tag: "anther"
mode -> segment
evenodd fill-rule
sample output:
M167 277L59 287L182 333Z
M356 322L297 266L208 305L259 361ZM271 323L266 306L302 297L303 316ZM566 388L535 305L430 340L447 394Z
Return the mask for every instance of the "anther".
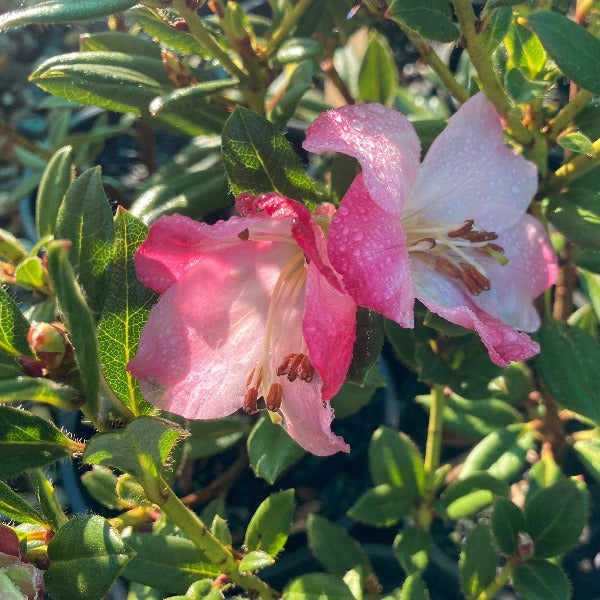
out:
M454 278L461 278L461 271L447 259L439 258L435 262L435 267L438 271L449 275Z
M249 239L250 233L248 228L247 228L243 230L238 234L238 238L243 241L247 241Z
M243 411L247 414L251 415L256 413L258 409L257 406L258 392L256 387L250 387L246 392L243 405Z
M498 238L497 234L493 232L481 231L470 231L461 236L464 239L473 243L481 242L494 240Z
M304 355L301 361L300 365L298 369L298 374L301 380L305 381L310 384L314 376L314 369L311 364L308 356Z
M463 237L467 233L471 231L474 224L474 220L469 219L459 228L455 230L447 232L447 236L451 238L459 237Z
M412 244L411 243L411 248L415 251L425 251L433 249L436 245L436 240L430 237L426 237L418 240Z
M291 362L289 368L289 372L287 373L287 377L290 382L293 382L299 375L299 369L304 356L303 354L296 354Z
M281 384L276 382L272 384L269 389L267 397L266 402L267 409L273 412L277 412L281 406L283 391Z
M482 291L489 291L491 288L490 280L471 264L465 262L461 262L460 265L463 269L462 273L466 276L461 278L472 294L477 295Z
M276 372L277 376L280 376L288 374L290 369L290 365L292 361L296 355L292 353L286 356L280 365L277 367Z

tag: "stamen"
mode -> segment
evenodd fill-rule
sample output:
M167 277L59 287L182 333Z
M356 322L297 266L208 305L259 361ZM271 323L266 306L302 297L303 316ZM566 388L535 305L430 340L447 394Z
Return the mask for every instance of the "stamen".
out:
M266 402L267 409L273 412L276 412L280 409L282 400L283 393L283 389L280 383L274 382L276 383L272 383L269 389L267 397Z
M252 382L253 378L254 378L254 374L256 370L256 367L254 367L248 376L247 380L246 381L245 387L248 388Z
M473 295L478 295L482 291L489 291L491 288L491 284L489 279L481 273L478 269L467 263L461 262L460 265L463 269L463 273L465 274L467 279L474 283L476 290L475 292L471 291L471 288L464 277L463 280Z
M256 387L252 387L247 390L245 396L243 406L243 411L247 414L251 415L256 413L258 410L257 406L258 396L258 391Z
M304 355L300 364L298 372L300 379L310 384L314 376L314 369L310 362L308 355Z
M468 232L461 236L465 240L476 243L481 242L494 240L498 238L497 234L493 232L486 232L488 231L472 231Z
M250 233L248 228L243 229L238 235L238 238L243 241L248 241L250 236Z
M290 369L290 365L292 361L296 355L292 353L286 356L280 365L277 367L276 372L277 375L280 376L288 374Z
M410 245L413 251L425 251L433 249L436 245L436 240L430 237L426 237L418 240Z
M287 377L290 382L293 382L299 375L299 368L303 359L304 359L304 354L296 354L293 359L290 365L289 370Z
M461 278L461 271L454 265L448 260L443 258L438 258L435 262L435 269L449 275L454 278Z
M465 234L471 231L474 224L474 219L469 219L459 228L455 230L447 232L447 236L451 238L458 237L464 237Z

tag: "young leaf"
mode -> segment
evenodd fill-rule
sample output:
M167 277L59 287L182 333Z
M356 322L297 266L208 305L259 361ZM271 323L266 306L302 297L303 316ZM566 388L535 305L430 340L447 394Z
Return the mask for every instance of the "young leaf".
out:
M357 521L378 527L389 527L395 524L409 513L414 501L414 491L403 487L397 487L386 484L382 484L367 490L347 512L348 516Z
M131 505L122 501L116 493L117 478L111 469L95 464L92 470L85 472L81 477L81 482L91 496L98 502L104 506L111 509L126 508Z
M411 0L393 0L388 9L389 17L404 26L414 31L425 38L443 42L451 42L459 38L459 31L452 21L452 15L448 3L444 0L422 0L416 4Z
M403 584L400 595L398 596L398 600L429 600L429 595L420 574L418 573L413 573L407 577Z
M294 489L289 489L270 496L259 505L248 526L245 538L245 545L251 551L263 551L274 557L283 549L289 535L295 506Z
M48 554L51 564L44 576L47 590L54 600L100 600L105 597L114 581L134 554L123 542L106 520L98 516L79 516L72 519L59 529L48 545Z
M253 572L271 565L274 564L275 560L271 555L263 551L252 551L245 556L239 563L239 570L242 572Z
M491 518L491 525L495 540L498 546L503 553L508 556L512 555L517 548L518 532L525 532L525 519L522 510L506 498L498 498L495 503Z
M591 439L589 440L578 440L573 446L574 450L578 453L579 457L585 465L590 474L600 483L600 439Z
M468 535L461 552L459 564L460 585L468 598L477 598L494 579L496 572L497 557L492 544L491 535L487 524L480 522Z
M377 34L372 34L358 74L358 82L360 97L363 102L378 102L387 106L391 100L398 79L398 75L391 50L385 38Z
M5 483L0 480L0 513L12 520L18 521L22 523L32 523L41 525L47 527L46 520L41 513L23 499L20 495L15 492Z
M493 477L485 472L475 472L465 478L455 481L446 489L442 497L446 507L447 515L452 519L458 519L472 516L493 503L496 496L506 496L510 490L508 484Z
M509 59L508 66L517 68L525 71L529 77L535 77L544 67L546 58L543 46L533 33L518 23L514 23L509 30L505 39L505 43Z
M560 136L556 141L563 149L578 153L581 153L593 156L594 150L592 141L584 134L580 132L572 132Z
M323 573L310 573L296 578L289 583L283 591L282 600L351 600L353 596L344 581L336 576Z
M516 567L513 573L513 580L516 591L527 600L568 600L572 598L571 593L571 588L567 576L561 568L556 564L547 560L533 559Z
M428 567L429 560L433 545L431 534L415 525L410 525L400 530L393 543L394 553L400 564L407 575L423 572Z

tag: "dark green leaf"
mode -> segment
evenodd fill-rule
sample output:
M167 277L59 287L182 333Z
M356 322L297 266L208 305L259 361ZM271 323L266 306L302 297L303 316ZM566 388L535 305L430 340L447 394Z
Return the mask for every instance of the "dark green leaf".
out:
M500 497L496 500L491 517L491 525L495 540L498 546L503 553L508 556L512 555L517 549L517 540L518 532L525 532L525 519L523 513L519 507L512 503L509 499Z
M525 3L527 0L488 0L484 8L484 12L486 13L492 10L500 7L511 6Z
M560 196L549 197L546 209L546 215L549 221L559 230L580 246L600 250L600 190L595 190L578 187L574 187Z
M492 504L497 496L506 496L510 490L508 484L495 478L486 472L475 472L467 477L454 482L446 489L442 497L445 504L448 516L453 519L468 517L474 515L481 510Z
M574 449L578 454L580 458L596 481L600 482L600 439L590 439L588 440L578 440L573 446Z
M535 543L535 557L542 558L558 556L567 552L576 544L589 516L589 495L583 482L577 483L570 479L562 479L552 486L542 489L527 500L524 508L527 531L532 537Z
M532 81L525 76L519 68L512 68L507 71L504 82L506 89L513 100L518 103L525 103L530 102L544 95L548 86L545 82Z
M214 580L206 578L195 581L188 589L185 595L169 596L164 600L222 600L224 597L220 589L214 586ZM143 596L135 596L135 598L130 600L155 600L154 596L150 597L145 595ZM160 594L160 600L164 597ZM130 595L133 593L130 589ZM146 590L151 588L145 588Z
M285 137L275 127L263 117L244 108L237 108L228 119L223 130L222 145L223 156L234 193L248 192L256 194L274 192L304 202L316 202L317 198L313 185L298 157Z
M493 52L507 34L510 28L512 21L512 9L508 6L506 6L494 11L488 22L487 26L482 33L482 40L489 53Z
M114 229L110 205L103 188L99 168L93 168L85 172L74 181L67 191L59 211L56 226L56 237L70 240L72 244L69 255L70 261L87 296L90 307L98 314L106 296L110 273L110 266L113 253Z
M254 551L247 554L240 562L238 566L240 571L245 572L253 572L271 565L275 562L275 559L267 553L263 551Z
M414 501L414 491L400 487L383 484L366 491L348 511L348 515L353 519L360 522L379 527L389 527L395 524L409 513Z
M600 252L592 250L580 250L575 257L575 264L579 267L583 269L587 270L596 274L600 274Z
M298 63L304 60L308 60L316 58L323 52L323 47L321 43L315 40L308 38L291 38L283 42L273 59L273 63L281 65L292 63Z
M431 534L415 525L411 525L401 529L394 541L394 553L400 564L407 575L423 572L428 567L429 560L433 545Z
M495 551L493 547L490 531L487 524L480 522L468 535L460 555L459 571L461 587L468 598L477 598L495 578L497 560Z
M189 422L186 426L191 435L185 439L188 457L193 459L206 458L222 452L236 443L242 438L247 431L248 427L246 423L239 418L234 416L207 421L199 420Z
M360 97L363 102L376 102L386 105L390 102L398 79L398 75L391 50L385 38L377 34L372 34L365 54L363 58L358 76L358 82Z
M600 41L584 28L573 21L555 12L547 11L537 11L527 17L527 24L535 31L546 50L564 74L580 86L596 94L600 93Z
M134 263L134 256L137 249L147 236L147 227L139 220L124 209L118 208L114 223L115 236L109 280L106 292L106 297L99 320L98 331L99 354L106 379L113 390L128 408L136 415L149 412L151 408L142 396L137 382L126 370L126 366L136 353L141 331L147 320L150 310L157 298L156 294L140 283L136 275Z
M542 460L537 461L532 467L529 472L528 483L526 498L530 498L540 490L554 485L563 478L563 474L561 470L550 453L544 453Z
M0 463L0 479L9 479L31 468L43 466L69 456L78 449L74 443L52 424L24 410L0 405L0 454L4 457Z
M571 593L571 589L568 578L562 569L556 564L546 560L534 559L527 562L516 567L513 573L513 580L515 588L519 594L523 596L526 600L568 600L572 598Z
M264 479L272 485L281 474L302 457L305 452L285 431L281 426L273 424L268 416L264 415L256 423L248 438L247 445L250 464L256 475Z
M280 96L270 112L268 116L277 128L284 128L287 123L293 116L302 98L307 91L313 87L313 80L316 70L316 63L312 60L306 60L299 63L289 77L284 93Z
M368 572L372 571L367 556L356 541L351 537L343 527L315 514L310 514L307 523L307 531L309 548L314 556L323 566L326 570L335 575L341 576L358 565Z
M560 404L600 424L600 374L596 366L600 363L600 345L591 336L580 329L561 322L544 323L537 335L541 348L541 352L536 361L541 376L549 391Z
M429 595L422 579L419 573L415 573L408 576L404 581L400 595L398 596L398 600L429 600Z
M452 15L448 3L444 0L421 0L417 5L411 0L393 0L389 6L387 14L395 21L426 38L444 42L450 42L458 39L460 33L452 21Z
M74 389L46 378L21 376L14 378L0 380L0 403L22 402L26 401L37 402L43 402L55 406L64 410L76 410L81 403Z
M95 464L92 470L85 472L81 477L81 482L89 493L97 502L110 509L125 508L130 506L130 504L122 501L116 493L117 478L111 469Z
M343 384L340 390L331 401L332 408L334 409L336 418L344 418L359 411L370 402L377 389L385 386L385 380L376 365L368 372L366 377L362 386L347 382Z
M352 361L345 380L362 386L365 382L365 378L381 354L384 340L383 319L379 314L374 311L361 307L357 310L356 340L354 344Z
M27 341L27 336L30 326L19 308L4 289L0 287L0 348L5 351L13 355L18 356L24 355L31 356L31 350Z
M283 591L282 600L349 600L353 598L352 594L346 584L337 576L321 573L312 573L298 577L290 582Z
M96 415L98 410L98 396L100 381L100 374L98 350L95 327L92 316L75 278L64 243L58 242L53 242L47 247L48 268L58 301L61 313L72 343L86 396L85 401L91 411Z
M32 523L47 526L46 519L32 506L23 499L20 495L15 492L6 484L0 480L0 513L10 519L23 523Z
M112 584L134 553L126 546L106 520L98 516L79 516L72 519L60 528L48 545L48 554L50 561L50 567L45 573L44 578L47 590L54 600L101 600L108 592Z
M571 132L557 138L557 143L564 149L573 152L587 154L593 157L594 150L592 141L584 134L580 132Z
M199 83L190 87L180 88L154 99L149 106L150 113L155 116L163 112L179 112L184 113L189 110L194 108L206 98L236 86L240 83L235 80L215 80Z
M127 546L136 554L122 572L124 578L170 593L185 593L191 584L202 577L210 576L214 577L219 574L219 569L211 564L207 557L188 539L176 536L155 535L131 535L126 540Z
M125 10L136 4L136 0L104 0L100 3L95 0L78 0L74 3L70 0L51 0L10 12L0 16L0 30L6 28L29 24L43 24L66 23L91 20Z
M143 56L157 60L161 60L161 49L159 45L150 40L138 35L133 35L118 31L108 31L96 33L85 33L79 36L80 50L83 52L98 52L98 51L123 53L129 55Z
M245 546L251 551L263 551L274 557L283 549L289 535L295 508L294 490L290 489L271 495L260 504L253 516L247 528L245 539Z

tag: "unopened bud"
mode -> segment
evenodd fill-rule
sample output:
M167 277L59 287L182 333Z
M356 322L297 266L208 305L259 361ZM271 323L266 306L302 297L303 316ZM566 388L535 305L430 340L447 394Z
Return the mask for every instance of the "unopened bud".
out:
M43 374L53 371L66 362L69 362L72 357L72 348L65 329L61 323L41 323L33 323L28 333L27 340L32 350L38 359Z
M517 553L519 557L522 561L526 561L530 559L534 556L535 550L535 544L532 538L528 533L524 532L517 532Z

